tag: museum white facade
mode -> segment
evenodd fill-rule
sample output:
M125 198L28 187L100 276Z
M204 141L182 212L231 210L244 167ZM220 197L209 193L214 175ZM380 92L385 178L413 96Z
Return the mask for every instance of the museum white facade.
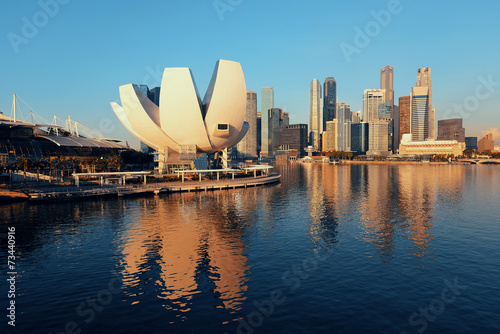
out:
M157 151L160 157L160 164L165 162L172 156L200 153L214 153L236 145L245 135L249 128L248 123L244 121L246 112L246 85L241 65L237 62L219 59L216 64L211 80L203 100L201 100L190 68L165 68L161 84L159 106L153 103L143 92L137 84L127 84L119 87L121 105L111 101L111 105L120 122L138 139Z

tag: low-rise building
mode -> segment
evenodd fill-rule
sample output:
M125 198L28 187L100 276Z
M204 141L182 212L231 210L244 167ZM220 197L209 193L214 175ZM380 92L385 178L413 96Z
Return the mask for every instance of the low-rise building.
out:
M446 140L438 141L434 140L418 141L411 141L411 134L404 134L399 147L399 154L402 156L429 155L433 155L438 154L459 156L462 155L465 148L465 142L459 142L455 140Z

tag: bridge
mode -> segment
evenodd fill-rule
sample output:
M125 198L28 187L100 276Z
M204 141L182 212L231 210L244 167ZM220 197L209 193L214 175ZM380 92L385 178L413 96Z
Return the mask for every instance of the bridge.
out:
M457 159L458 162L463 162L467 163L468 162L472 164L500 164L500 159L490 158L465 158L461 159Z

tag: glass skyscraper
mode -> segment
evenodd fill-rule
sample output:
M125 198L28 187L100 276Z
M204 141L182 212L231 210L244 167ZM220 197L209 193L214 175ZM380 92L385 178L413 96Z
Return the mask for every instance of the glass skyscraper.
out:
M322 131L326 131L326 122L331 121L336 118L336 82L334 77L329 77L325 80L323 88L324 89L323 100L323 118Z
M411 104L411 121L410 128L412 141L425 141L429 136L429 106L430 100L429 91L428 87L412 87Z
M274 155L279 148L279 139L280 121L282 117L283 110L279 108L272 108L268 110L268 129L269 147L268 156L270 157Z
M427 131L424 140L429 138L431 139L435 139L435 110L432 106L432 91L431 68L420 68L417 72L417 78L416 87L427 88L427 93L424 95L427 95L427 109L426 113ZM420 96L424 94L419 93Z
M261 90L261 153L265 156L269 156L270 146L269 121L269 110L274 108L274 91L273 87L263 87Z
M369 137L369 124L365 122L359 123L351 124L351 150L358 153L362 153L368 151Z

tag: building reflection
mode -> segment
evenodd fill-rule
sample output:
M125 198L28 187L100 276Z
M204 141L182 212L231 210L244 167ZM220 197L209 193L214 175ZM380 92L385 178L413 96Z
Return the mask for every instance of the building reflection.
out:
M322 248L324 243L331 247L337 242L338 226L337 207L340 196L336 190L339 184L338 176L335 169L331 169L326 166L314 164L303 164L303 167L308 185L309 211L312 220L309 226L309 233L310 237L318 249Z
M362 197L360 205L361 219L363 225L362 236L365 241L372 243L376 246L383 262L391 261L393 255L394 247L396 236L396 225L398 220L396 218L397 211L395 203L395 199L397 195L397 175L395 175L395 169L387 165L371 165L364 172L366 180L366 187L365 196Z
M360 207L363 229L362 233L364 240L375 245L379 251L383 262L390 261L394 256L397 238L405 238L411 241L412 245L409 254L419 261L423 261L432 254L430 245L433 238L432 229L434 225L433 216L433 211L436 207L444 205L458 205L463 199L463 185L465 174L462 168L443 166L420 166L402 165L398 166L382 165L374 165L367 169L367 180L368 188L365 197L361 198Z
M167 198L148 198L138 202L142 204L141 210L136 210L139 214L123 237L123 280L126 294L133 298L142 294L145 289L140 286L154 281L159 298L165 300L164 307L182 312L189 311L197 295L207 291L206 286L213 286L209 290L219 302L219 307L234 311L238 310L245 299L247 262L242 237L246 223L239 218L256 209L251 207L254 201L240 197L250 197L255 196L254 192L230 192L190 193L172 195ZM159 277L150 277L159 271ZM139 302L138 298L131 303Z

